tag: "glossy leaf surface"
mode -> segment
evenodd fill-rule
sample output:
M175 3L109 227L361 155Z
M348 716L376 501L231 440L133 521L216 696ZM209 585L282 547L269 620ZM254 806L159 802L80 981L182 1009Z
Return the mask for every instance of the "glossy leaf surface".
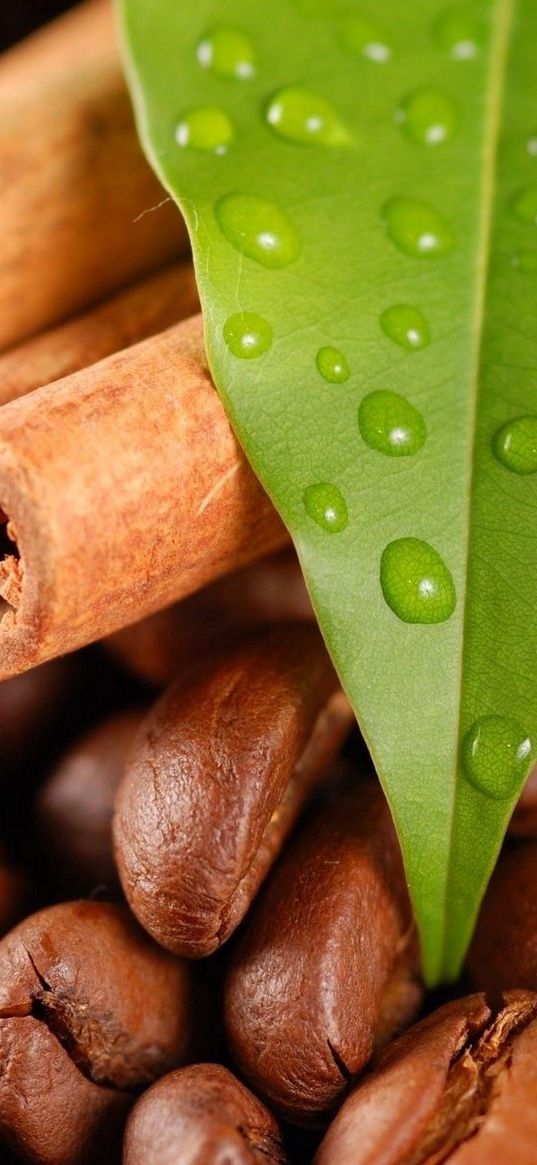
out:
M180 203L191 231L212 373L243 446L293 534L322 628L387 792L401 840L430 982L456 974L513 805L537 752L537 437L537 9L532 0L469 0L450 8L441 0L385 0L382 6L350 0L200 0L192 7L169 0L121 0L128 68L143 144L164 183Z

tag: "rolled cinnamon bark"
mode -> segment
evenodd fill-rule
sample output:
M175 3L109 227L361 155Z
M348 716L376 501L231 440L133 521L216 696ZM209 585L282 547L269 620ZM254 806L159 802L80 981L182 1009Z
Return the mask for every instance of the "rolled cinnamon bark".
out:
M0 410L0 508L5 516L0 531L0 593L4 603L0 626L0 679L101 637L188 594L212 580L283 545L288 535L246 462L213 387L205 361L200 317L195 317L102 362L8 404Z
M49 330L0 355L0 405L91 365L111 354L159 332L199 310L199 301L192 265L184 262L142 281L95 308L58 327Z
M136 138L130 105L122 75L110 0L89 0L10 51L0 60L0 159L2 263L0 269L0 351L80 311L187 250L186 231L178 210L167 198L145 161Z

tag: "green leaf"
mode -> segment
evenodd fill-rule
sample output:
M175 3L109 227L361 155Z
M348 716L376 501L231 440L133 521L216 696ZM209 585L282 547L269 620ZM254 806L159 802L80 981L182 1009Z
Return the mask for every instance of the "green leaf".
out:
M175 0L121 0L129 72L142 139L155 168L184 211L192 237L212 373L242 444L293 535L323 630L389 798L401 841L430 983L457 974L513 804L537 752L537 542L534 529L537 515L537 6L533 0L472 0L447 8L443 0L366 0L358 5L351 0L201 0L186 8Z

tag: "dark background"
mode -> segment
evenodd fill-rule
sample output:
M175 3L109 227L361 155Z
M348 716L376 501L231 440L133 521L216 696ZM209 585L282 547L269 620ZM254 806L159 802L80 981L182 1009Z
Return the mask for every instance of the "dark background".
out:
M0 49L5 49L49 19L74 6L73 0L0 0Z

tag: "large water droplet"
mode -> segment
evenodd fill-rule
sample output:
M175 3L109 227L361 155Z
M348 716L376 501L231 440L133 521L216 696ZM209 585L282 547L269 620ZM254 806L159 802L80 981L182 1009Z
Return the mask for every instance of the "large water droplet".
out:
M333 484L324 482L310 485L305 489L303 497L306 512L322 529L330 533L337 533L343 531L348 525L348 513L345 500L339 488Z
M350 369L346 357L335 347L327 346L320 349L317 355L316 360L317 367L320 373L326 381L333 383L343 383L349 379L350 373Z
M522 475L537 473L537 416L530 415L517 418L509 421L498 430L493 439L493 451L496 458L500 463L513 472Z
M444 256L453 249L455 241L452 231L445 219L436 209L429 204L416 199L397 197L384 204L383 213L387 226L387 233L394 244L404 253L414 258L435 258Z
M514 215L519 221L537 225L537 186L528 186L519 191L514 197L511 203L511 208Z
M433 31L435 40L438 46L456 60L466 61L474 59L479 53L483 39L481 25L465 9L462 4L449 8L443 12L435 23Z
M386 390L378 390L367 395L360 404L358 417L360 431L365 443L377 451L387 455L397 457L414 455L421 449L426 439L427 432L424 420L420 412L404 397L392 391Z
M423 88L408 95L403 101L396 111L396 120L407 136L417 143L427 146L437 146L447 141L454 133L456 122L455 110L451 99L441 92L432 88Z
M489 714L477 720L465 735L462 745L462 761L465 774L469 782L488 797L497 800L509 798L516 794L528 769L532 746L531 742L525 731L515 720Z
M200 107L187 112L178 123L175 132L175 140L180 147L215 153L220 155L226 152L235 135L232 123L226 113L215 107Z
M383 30L373 21L363 15L356 15L345 22L341 30L343 43L347 49L377 64L385 64L391 59L392 51Z
M430 342L430 333L428 323L419 309L409 305L398 304L392 306L384 311L379 319L383 331L389 338L408 351L418 351L428 346Z
M232 316L226 321L223 330L224 339L232 355L240 359L254 359L260 357L270 348L273 338L272 328L267 320L257 314L243 311Z
M272 99L267 110L266 119L273 131L281 137L294 143L334 146L346 145L351 141L351 137L340 120L333 106L321 96L301 88L287 88L279 91Z
M238 194L230 194L221 198L217 203L215 209L216 219L226 239L242 254L268 268L284 268L297 259L301 250L301 241L297 230L288 215L275 204L265 199L250 195Z
M527 139L526 144L526 148L527 152L532 158L537 157L537 132L533 132Z
M395 540L387 546L382 555L380 576L383 595L390 608L403 622L413 624L434 624L444 622L452 615L456 605L456 592L451 574L438 552L429 544L416 538L408 537Z
M219 77L243 80L248 79L254 75L256 66L256 60L254 48L249 38L239 29L231 27L219 27L207 33L198 43L196 50L197 60L201 67L210 71Z

